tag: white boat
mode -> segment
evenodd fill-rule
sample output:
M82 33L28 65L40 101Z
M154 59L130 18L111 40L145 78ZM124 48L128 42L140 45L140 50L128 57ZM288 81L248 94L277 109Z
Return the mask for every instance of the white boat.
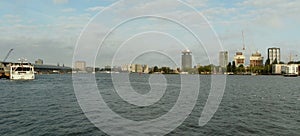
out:
M251 73L252 76L257 76L259 74L255 73Z
M13 80L31 80L35 79L34 70L34 66L29 63L25 63L21 62L22 63L11 63L10 70L10 79Z

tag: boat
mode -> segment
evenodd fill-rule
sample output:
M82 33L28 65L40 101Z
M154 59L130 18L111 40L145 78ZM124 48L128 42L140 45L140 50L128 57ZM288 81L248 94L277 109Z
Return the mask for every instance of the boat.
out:
M10 79L13 80L31 80L35 79L34 70L34 66L32 64L25 62L21 61L20 63L11 63L10 68Z
M296 74L284 74L284 77L298 77L298 75Z
M5 76L5 72L4 67L0 67L0 78L4 78Z
M9 79L10 75L10 71L8 67L6 66L10 64L9 62L1 62L0 65L0 79L6 78L4 79Z
M257 76L259 74L257 73L251 73L251 76Z

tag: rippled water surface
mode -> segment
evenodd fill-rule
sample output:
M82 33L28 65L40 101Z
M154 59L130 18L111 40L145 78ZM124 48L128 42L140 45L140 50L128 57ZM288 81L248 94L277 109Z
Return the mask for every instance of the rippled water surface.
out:
M168 135L300 135L300 78L287 78L279 76L227 76L226 90L221 104L215 115L207 125L203 127L198 127L198 120L208 97L210 86L210 76L200 76L201 84L197 103L192 113L182 124ZM102 131L93 125L85 116L78 103L74 91L71 75L37 75L36 80L30 81L18 81L0 80L0 135L106 135ZM105 101L110 108L121 116L136 121L149 120L157 118L167 113L174 105L180 93L180 79L179 75L165 75L168 85L166 92L160 101L148 107L137 107L128 103L123 101L113 90L114 90L110 75L106 74L97 74L96 78L99 90ZM142 75L134 74L130 76L131 85L133 89L142 94L146 94L151 88L148 83L149 75Z

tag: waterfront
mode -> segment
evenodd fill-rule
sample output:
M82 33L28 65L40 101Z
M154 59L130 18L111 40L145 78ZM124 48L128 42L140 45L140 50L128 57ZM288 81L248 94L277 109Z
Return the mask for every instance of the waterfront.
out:
M299 78L287 78L280 76L228 76L226 90L221 104L216 114L206 126L202 127L198 127L198 121L209 92L210 84L210 75L200 75L201 84L198 101L191 115L185 121L182 125L168 135L298 135L300 131L300 91ZM106 135L87 120L79 106L73 89L72 78L70 74L65 75L37 75L36 80L28 81L20 81L0 80L1 87L0 96L0 135ZM161 102L165 108L161 108L162 105L155 105L148 108L140 108L132 107L118 99L113 91L111 79L109 74L96 74L97 82L102 94L109 106L116 112L127 118L135 120L149 120L160 116L168 111L174 104L178 96L180 88L180 80L179 75L164 75L168 81L168 87L165 96ZM140 93L150 88L147 84L148 74L141 75L132 73L130 77L132 82L133 88L141 91ZM194 75L185 75L189 77Z

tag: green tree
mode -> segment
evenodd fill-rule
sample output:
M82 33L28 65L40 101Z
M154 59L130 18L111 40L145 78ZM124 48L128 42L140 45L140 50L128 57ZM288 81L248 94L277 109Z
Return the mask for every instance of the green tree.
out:
M271 74L272 72L272 66L270 62L270 61L269 57L266 61L264 69L264 73L267 74Z
M156 65L153 69L154 72L159 72L159 70L157 66Z
M245 65L241 65L237 68L237 72L241 73L246 71L245 67L243 66Z
M232 72L232 66L230 61L227 66L227 72Z
M276 57L272 64L278 64L277 58Z
M234 60L232 63L232 69L231 67L232 72L236 73L236 64Z
M270 59L268 58L265 63L265 66L270 65Z

